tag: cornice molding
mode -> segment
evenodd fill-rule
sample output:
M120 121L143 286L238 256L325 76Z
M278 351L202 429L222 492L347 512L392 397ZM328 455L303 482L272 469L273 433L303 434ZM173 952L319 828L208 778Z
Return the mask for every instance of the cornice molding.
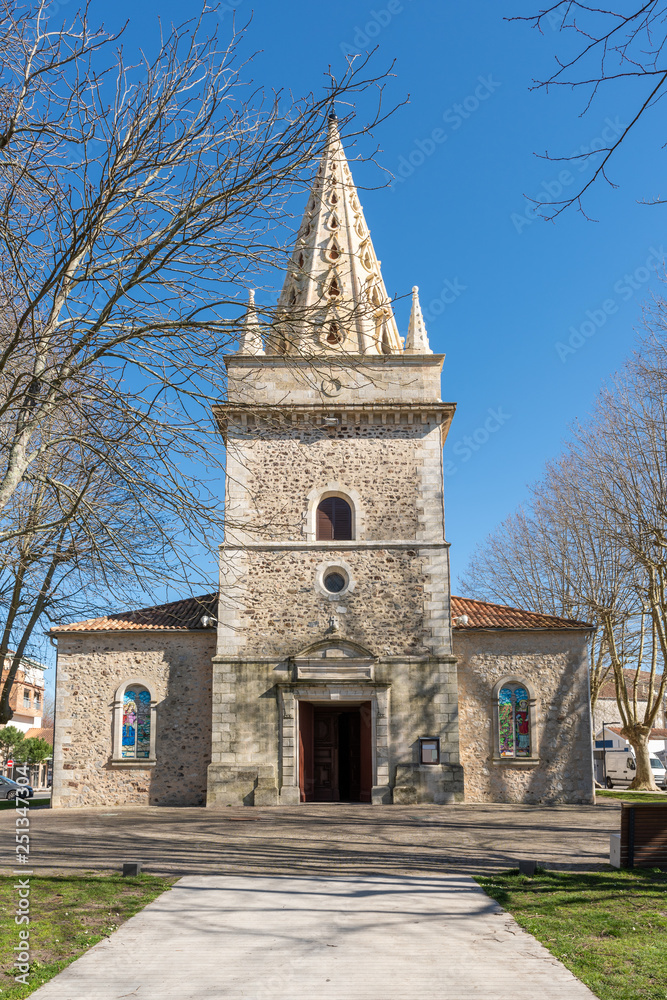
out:
M385 367L436 367L441 371L445 358L445 354L418 354L404 353L388 355L376 354L357 354L345 353L335 357L319 354L302 354L298 355L268 354L261 356L246 354L232 354L224 356L223 360L227 367L257 368L272 367L288 368L307 367L325 368L335 370L345 370L355 366L372 365L381 365Z
M309 542L305 541L277 541L236 543L222 542L218 549L232 551L256 550L263 551L284 550L307 551L325 551L333 554L342 551L390 549L416 550L433 549L448 549L452 543L445 541L411 540L362 540L326 542L320 541Z

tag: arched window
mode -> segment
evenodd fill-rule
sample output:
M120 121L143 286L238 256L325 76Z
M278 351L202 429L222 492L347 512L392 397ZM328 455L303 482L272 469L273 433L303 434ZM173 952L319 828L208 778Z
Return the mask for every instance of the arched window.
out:
M112 764L116 766L138 764L151 767L155 764L156 746L156 702L149 685L149 679L137 679L125 681L117 690L114 701L114 712Z
M352 540L352 510L347 501L340 497L332 496L321 501L317 508L316 517L316 540Z
M328 332L326 338L326 343L333 345L339 344L343 340L343 336L337 323L332 321L329 325Z
M381 349L383 354L388 355L392 353L392 350L389 336L389 332L385 321L382 328L382 332Z
M359 494L344 481L331 481L318 484L307 496L308 503L304 525L306 538L309 542L364 539L364 513L362 500Z
M125 690L123 701L122 738L122 759L148 759L150 755L151 703L150 692L144 687L139 685L133 685Z
M523 684L514 682L503 685L498 692L498 751L501 758L519 758L532 756L531 749L532 736L531 729L530 694Z

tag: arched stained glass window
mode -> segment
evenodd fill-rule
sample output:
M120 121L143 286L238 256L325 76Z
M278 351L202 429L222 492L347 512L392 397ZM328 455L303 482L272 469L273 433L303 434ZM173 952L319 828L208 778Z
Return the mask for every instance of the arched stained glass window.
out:
M519 684L508 684L501 688L498 695L498 718L499 752L501 757L531 757L530 707L530 697L526 688Z
M149 758L150 754L151 696L147 689L139 685L133 685L125 691L123 698L122 737L122 759L140 759Z

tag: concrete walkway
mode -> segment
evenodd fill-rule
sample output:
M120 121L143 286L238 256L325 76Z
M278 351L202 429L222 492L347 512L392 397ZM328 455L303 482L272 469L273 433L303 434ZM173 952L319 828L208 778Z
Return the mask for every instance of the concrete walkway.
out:
M292 878L281 876L198 875L186 877L33 995L34 1000L240 1000L467 1000L515 1000L519 994L544 1000L592 1000L593 994L481 891L472 879L462 874L337 878Z

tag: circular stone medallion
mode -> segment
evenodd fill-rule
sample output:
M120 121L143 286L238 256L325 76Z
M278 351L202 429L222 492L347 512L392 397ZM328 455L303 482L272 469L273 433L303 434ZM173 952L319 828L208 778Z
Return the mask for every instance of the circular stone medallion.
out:
M338 395L342 389L342 384L338 379L332 378L328 378L323 380L321 387L323 394L329 397Z

